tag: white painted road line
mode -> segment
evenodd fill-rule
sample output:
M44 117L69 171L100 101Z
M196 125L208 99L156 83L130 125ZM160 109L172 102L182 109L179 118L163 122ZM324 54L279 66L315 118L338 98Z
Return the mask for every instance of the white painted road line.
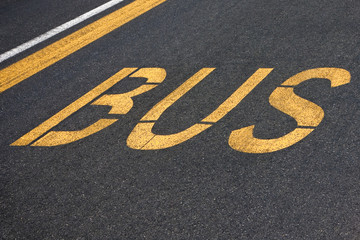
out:
M52 37L78 24L88 19L93 16L102 12L106 10L123 1L125 0L112 0L108 2L82 15L59 26L39 36L4 53L0 55L0 63L26 50Z

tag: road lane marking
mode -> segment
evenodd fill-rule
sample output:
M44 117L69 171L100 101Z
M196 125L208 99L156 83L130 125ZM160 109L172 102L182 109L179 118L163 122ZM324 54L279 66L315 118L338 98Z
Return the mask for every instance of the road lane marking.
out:
M49 119L44 122L34 129L20 138L18 140L11 144L11 146L24 146L29 144L58 124L71 115L103 93L117 83L138 69L136 68L124 68L114 75L75 101Z
M137 68L124 68L114 75L34 129L13 143L12 146L24 146L34 142L31 146L44 147L51 147L68 144L90 136L116 123L120 119L101 119L84 129L73 131L48 131L75 112L97 98L91 105L111 106L109 114L127 114L133 107L134 103L132 98L151 90L164 81L166 77L166 70L162 68L141 68L136 72ZM289 78L273 91L269 97L269 102L271 106L294 119L298 126L288 133L280 137L271 139L267 138L263 139L254 136L254 125L231 131L228 141L229 146L233 149L240 152L256 154L275 152L292 146L312 133L324 118L324 110L316 104L297 95L294 91L296 86L312 79L328 79L331 83L331 87L338 87L349 83L352 75L347 70L339 68L316 68L303 71ZM231 111L258 85L272 72L273 68L260 68L251 76L215 110L201 121L182 131L172 134L165 135L153 133L153 128L159 118L166 111L177 101L215 70L215 68L203 68L151 108L140 120L128 137L126 143L129 148L140 150L156 150L168 148L181 144L210 128ZM125 93L115 94L102 94L127 76L138 78L147 78L147 82L135 89Z
M331 87L337 87L349 83L351 79L351 75L347 70L339 68L317 68L304 71L297 74L287 80L279 87L272 92L269 98L269 102L271 106L295 119L298 126L292 131L278 138L270 139L262 139L254 137L254 131L255 125L248 126L231 132L228 143L231 148L241 152L257 154L268 153L278 151L290 147L303 139L313 132L318 125L320 124L324 117L324 112L322 108L314 103L299 96L294 93L294 87L306 81L317 78L330 80L331 84Z
M92 23L52 44L19 61L0 71L0 93L8 89L33 75L57 62L62 59L84 47L132 20L168 0L136 0L122 8Z
M220 120L221 119L229 112L234 108L265 78L273 69L274 68L261 68L258 70L247 80L224 102L213 112L208 116L204 119L203 118L202 122L210 122L214 123Z
M142 117L141 121L157 121L164 111L167 109L177 101L185 94L189 91L199 83L207 76L216 69L214 68L203 68L182 84L175 90L166 97L161 101L154 106L149 112Z
M143 117L130 134L127 140L127 146L134 149L143 150L156 150L168 148L178 145L190 139L211 127L239 104L256 86L260 84L273 69L271 68L260 68L250 77L226 100L214 111L200 122L180 132L167 135L154 134L152 130L157 121L164 112L178 100L194 87L216 68L203 68L157 104Z
M165 80L166 72L164 68L142 68L129 76L131 78L144 78L148 79L146 82L137 88L125 93L117 94L106 94L94 101L91 105L97 105L110 106L111 110L107 114L113 114L126 115L133 107L133 97L140 95L153 89ZM94 134L108 127L119 120L117 119L101 119L93 124L83 129L75 131L51 131L31 145L32 146L50 147L68 144Z
M45 146L49 147L53 146L57 146L71 143L79 140L94 134L110 126L114 123L118 121L118 119L101 119L89 126L84 129L77 131L51 131L41 138L32 144L31 146L39 146L37 147Z
M0 55L0 63L26 50L40 43L45 41L58 34L84 21L95 15L96 15L110 8L123 1L125 0L112 0L82 15L61 25L57 27L52 29L45 33L8 51Z

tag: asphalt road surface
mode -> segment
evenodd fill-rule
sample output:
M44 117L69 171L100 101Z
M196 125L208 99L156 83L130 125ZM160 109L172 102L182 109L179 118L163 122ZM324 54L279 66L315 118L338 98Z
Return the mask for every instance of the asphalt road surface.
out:
M1 108L0 167L1 239L311 239L360 240L360 1L356 0L250 0L125 0L46 40L0 63ZM15 0L0 3L0 55L103 4L109 0Z

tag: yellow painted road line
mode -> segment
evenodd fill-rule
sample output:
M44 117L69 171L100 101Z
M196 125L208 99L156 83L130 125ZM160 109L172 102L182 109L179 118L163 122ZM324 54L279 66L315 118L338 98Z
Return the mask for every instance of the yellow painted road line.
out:
M148 11L168 0L136 0L131 3L116 11L96 21L73 33L35 53L19 61L0 71L0 93L8 89L44 69L91 43Z
M29 144L54 127L71 115L103 93L117 83L138 69L136 68L124 68L114 75L93 89L59 112L49 119L47 120L31 131L23 136L15 142L10 145L12 146L24 146Z

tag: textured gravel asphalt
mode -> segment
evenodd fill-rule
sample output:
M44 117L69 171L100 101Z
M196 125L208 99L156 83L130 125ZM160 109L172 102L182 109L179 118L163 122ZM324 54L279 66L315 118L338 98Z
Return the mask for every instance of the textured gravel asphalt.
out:
M264 239L360 240L360 1L356 0L246 0L169 0L164 3L53 65L0 94L0 222L0 239ZM116 116L121 120L104 130L71 144L51 148L31 147L14 147L10 144L89 91L124 67L161 67L167 70L167 79L153 90L134 98L134 108L126 115ZM257 138L277 138L293 130L297 126L294 119L272 107L268 99L273 90L291 76L305 70L319 67L334 67L348 70L352 77L349 84L334 88L325 79L313 79L294 88L297 94L321 106L325 113L323 121L309 136L291 147L273 153L259 154L247 154L233 150L228 143L230 131L254 124ZM141 117L157 103L200 69L213 66L216 70L166 111L157 122L153 130L158 134L177 133L200 121L215 109L259 68L274 68L273 72L263 81L232 111L211 128L181 144L164 150L140 151L127 147L126 139ZM88 11L106 2L102 0L17 0L1 2L0 7L0 54ZM55 128L55 130L80 130L101 118L108 117L109 107L87 105ZM43 43L0 64L0 68L4 68L131 2L126 0L118 5ZM119 93L133 89L143 82L126 80L106 93Z

